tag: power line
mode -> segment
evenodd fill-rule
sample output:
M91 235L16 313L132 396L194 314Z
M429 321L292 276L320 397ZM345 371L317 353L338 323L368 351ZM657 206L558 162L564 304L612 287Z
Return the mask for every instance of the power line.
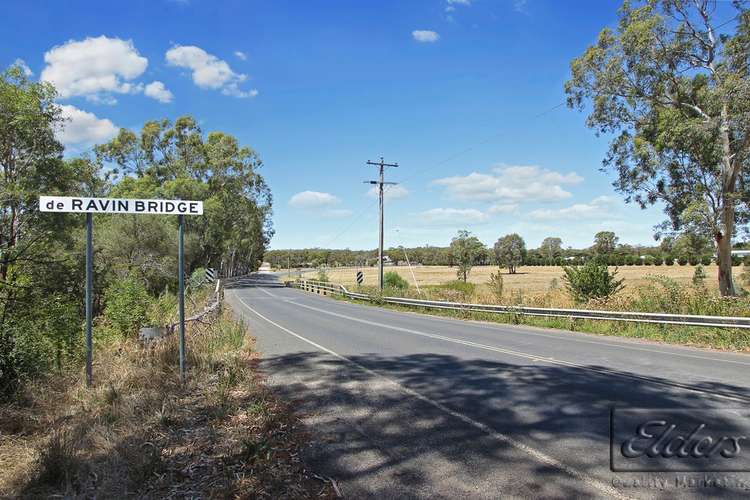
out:
M444 165L469 152L505 134L505 130L489 136L477 143L424 168L413 171L409 176L401 181L412 179L415 176L433 168ZM363 209L356 213L352 220L338 233L332 238L325 243L324 247L328 247L352 228L367 211L373 207L378 200L375 200L363 208ZM563 101L547 109L530 117L532 119L537 119L556 110L565 105L567 101ZM391 186L390 185L385 188L384 193L386 193Z
M483 140L425 168L412 171L410 175L401 181L412 179L415 176L435 167L443 165L452 161L466 154L498 137L502 136L505 132L499 132L487 137ZM376 199L357 213L348 225L325 244L326 248L336 241L359 221L359 218L373 206L377 200ZM530 116L530 119L538 119L566 105L567 101L563 101L535 115ZM742 13L738 14L714 27L711 29L716 30L727 25L741 17ZM387 192L390 186L387 186L383 192ZM692 68L685 68L682 72Z

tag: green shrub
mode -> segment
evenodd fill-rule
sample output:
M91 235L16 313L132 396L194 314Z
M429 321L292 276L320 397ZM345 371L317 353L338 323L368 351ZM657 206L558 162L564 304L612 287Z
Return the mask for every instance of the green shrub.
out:
M591 299L607 299L615 294L624 288L623 279L616 279L617 269L610 273L607 266L590 260L588 263L580 267L563 266L565 286L572 298L577 302L586 302Z
M664 260L665 265L670 266L674 265L674 258L671 256L667 256Z
M177 320L177 296L165 292L157 298L153 300L149 306L147 313L147 321L149 325L156 326L165 326Z
M637 293L628 308L630 310L646 312L654 312L678 314L686 313L686 306L689 302L688 298L688 289L669 277L658 275L646 276L646 283L637 288Z
M489 278L488 285L495 299L498 303L502 303L503 295L504 281L502 276L499 270L495 273L491 273Z
M704 256L703 258L702 256L701 263L704 267L705 266L711 265L712 261L712 258L709 256ZM739 265L739 263L737 264L732 263L734 264L732 265Z
M202 285L206 282L206 269L201 267L194 270L188 279L187 286L194 288L200 287Z
M402 290L407 289L409 285L407 281L403 278L396 272L390 271L384 274L384 287L394 289Z
M34 305L34 314L7 319L0 330L0 401L15 392L21 382L42 374L56 366L60 369L68 360L73 360L82 353L82 320L76 297L68 294L57 293L41 298Z
M685 257L679 257L677 260L677 261L680 266L684 266L688 264L688 259Z
M696 266L700 264L700 261L698 257L692 256L690 257L689 257L688 261L691 266Z
M440 288L456 291L461 293L467 296L471 296L475 293L476 285L472 283L459 280L454 280L456 281L451 281L444 284L440 285Z
M692 283L697 287L703 287L705 283L706 275L705 271L702 265L699 264L695 267L694 272L692 279Z
M660 266L662 265L664 261L663 261L662 257L656 256L653 260L654 265L656 266Z
M329 280L327 273L325 269L326 268L320 268L318 271L316 280L323 282L328 282Z
M144 325L147 319L147 313L151 300L143 283L139 280L129 277L114 280L105 293L105 302L104 317L121 337L135 335L140 327Z

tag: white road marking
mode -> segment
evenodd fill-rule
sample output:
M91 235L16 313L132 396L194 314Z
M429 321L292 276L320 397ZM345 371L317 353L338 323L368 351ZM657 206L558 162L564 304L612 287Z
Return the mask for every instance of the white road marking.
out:
M690 358L722 363L726 363L750 366L750 361L744 361L718 358L697 354L684 353L658 349L628 345L621 341L613 339L608 342L578 338L572 335L556 334L547 334L540 332L527 331L527 329L536 328L530 325L521 325L524 335L529 335L549 338L557 340L593 344L608 347L640 351L653 353L670 356ZM521 329L514 325L499 325L487 324L479 320L461 320L451 319L420 312L401 311L384 308L378 308L382 311L396 315L404 315L424 317L428 318L432 320L455 325L462 323L468 323L474 326L497 331L506 328ZM687 347L679 346L670 346L675 349L688 349ZM348 304L358 306L361 304L346 302ZM574 334L578 332L569 332Z
M624 499L630 498L611 486L585 473L571 467L536 449L506 435L496 431L489 426L473 419L423 395L405 386L338 353L286 328L263 315L248 305L239 295L235 294L240 303L257 316L288 334L311 345L316 348L352 365L369 374L382 379L402 392L422 401L459 420L480 430L498 441L508 444L532 457L543 464L554 467L613 498ZM263 290L267 294L273 296L270 292Z
M721 392L714 392L685 384L674 382L655 380L644 376L616 371L603 367L595 367L549 357L546 357L519 351L497 347L420 331L362 319L330 311L300 303L295 303L294 305L348 320L401 332L445 341L523 358L538 362L544 362L555 365L572 367L610 376L615 376L643 382L677 388L701 394L743 403L747 403L749 398ZM277 297L264 290L266 294Z

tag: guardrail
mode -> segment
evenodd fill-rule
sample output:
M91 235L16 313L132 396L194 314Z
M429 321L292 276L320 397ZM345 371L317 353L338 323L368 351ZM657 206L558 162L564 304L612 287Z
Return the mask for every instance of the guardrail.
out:
M432 309L454 310L528 316L632 322L708 327L750 329L750 317L684 315L663 313L626 312L599 310L548 308L478 304L428 300L396 297L374 297L367 294L351 292L342 285L314 280L300 279L287 284L303 290L324 295L337 294L353 299L364 300Z

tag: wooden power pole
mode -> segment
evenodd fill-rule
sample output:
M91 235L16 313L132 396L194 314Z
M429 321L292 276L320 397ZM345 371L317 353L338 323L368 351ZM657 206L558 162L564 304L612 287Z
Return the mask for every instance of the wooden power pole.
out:
M384 181L384 171L385 167L398 167L398 163L390 164L384 163L383 157L381 157L379 162L373 162L368 160L366 164L380 167L379 168L379 181L366 181L364 182L378 186L379 204L379 248L378 252L379 272L379 288L382 292L384 286L383 255L384 237L384 185L396 185L397 183Z

